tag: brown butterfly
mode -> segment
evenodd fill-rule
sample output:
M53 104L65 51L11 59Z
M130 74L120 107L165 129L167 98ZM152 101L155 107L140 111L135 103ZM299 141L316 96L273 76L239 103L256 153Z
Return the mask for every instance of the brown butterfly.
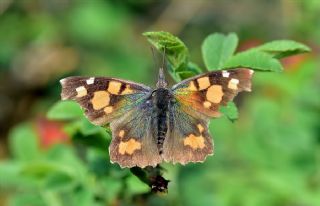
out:
M71 99L76 101L84 108L85 114L93 124L103 126L109 123L112 131L112 140L109 150L111 162L116 162L122 167L137 167L155 166L163 161L184 164L191 162L203 162L207 156L213 154L213 148L212 139L208 131L209 118L220 117L219 109L220 105L225 105L230 101L241 91L251 91L251 78L254 70L243 68L209 72L187 79L175 85L171 89L167 87L167 83L164 77L163 71L160 67L158 82L155 90L144 85L119 79L103 77L69 77L61 80L62 90L61 95L63 100Z

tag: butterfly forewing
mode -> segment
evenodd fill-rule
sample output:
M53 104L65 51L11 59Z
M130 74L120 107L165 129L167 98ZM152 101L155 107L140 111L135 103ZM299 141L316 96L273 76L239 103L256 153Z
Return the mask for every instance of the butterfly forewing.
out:
M104 125L117 118L138 105L142 102L144 98L151 90L149 87L131 82L118 79L101 77L69 77L61 80L62 89L61 96L64 101L68 99L77 101L85 111L86 115L91 122L97 125Z
M182 107L180 108L186 112L193 110L198 112L209 117L220 117L219 109L220 105L225 105L235 97L239 92L244 91L251 91L251 78L254 71L249 69L243 68L238 69L233 69L221 71L215 71L206 73L183 81L175 85L172 89L175 97L177 101L181 103Z

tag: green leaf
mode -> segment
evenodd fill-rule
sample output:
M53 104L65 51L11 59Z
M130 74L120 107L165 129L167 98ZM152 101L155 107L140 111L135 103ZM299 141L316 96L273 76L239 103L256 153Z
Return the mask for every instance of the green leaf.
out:
M27 123L24 123L19 125L12 129L9 135L9 142L10 150L15 158L19 159L20 160L31 160L35 159L38 155L39 154L38 145L38 139L32 125Z
M121 191L123 182L119 181L120 180L113 177L103 176L105 177L100 180L101 181L101 185L103 190L103 194L105 195L106 199L109 204L106 205L112 205L112 203L114 203L117 197Z
M238 53L230 58L223 66L225 68L244 67L248 67L254 69L252 70L267 71L280 72L284 69L283 68L281 64L278 60L274 58L270 55L269 54L254 50L250 50Z
M80 107L76 102L72 101L60 101L51 107L47 114L47 118L57 120L67 120L79 118L83 116L83 112Z
M172 70L170 64L169 67L169 72L174 80L177 82L179 82L185 79L192 77L201 73L202 73L202 71L200 67L194 63L190 62L188 62L188 64L184 71L176 71L176 72Z
M262 45L254 49L261 51L269 53L272 55L276 58L281 58L298 54L308 52L312 51L311 50L309 47L301 43L295 42L297 41L287 40L274 40L276 41L269 42Z
M42 178L54 173L59 173L64 174L68 176L72 176L75 171L73 170L76 170L69 165L62 165L59 161L55 162L54 161L38 160L40 161L35 161L31 162L28 164L24 165L22 169L22 173L26 176L41 178Z
M222 106L220 109L221 112L226 115L228 119L232 121L237 120L239 115L238 114L238 110L234 102L230 102L226 105L228 106Z
M228 59L232 56L236 49L238 44L238 38L236 34L235 33L231 33L227 35L219 34L221 33L217 33L215 34L209 35L204 41L202 45L202 53L204 61L205 64L208 70L215 70L221 68Z
M93 135L104 131L104 130L106 130L101 127L94 125L88 121L88 119L83 117L81 120L80 124L80 128L79 129L81 133L85 136Z
M45 201L43 199L38 192L37 192L31 191L33 192L22 192L18 193L11 197L8 205L13 206L27 206L25 205L40 206L47 205Z
M73 178L69 175L65 173L59 172L54 172L50 174L48 174L43 183L45 189L48 190L52 190L56 191L57 190L64 191L70 189L75 186L74 182L75 182Z
M0 175L1 179L0 184L0 188L4 188L5 190L9 190L10 188L14 188L18 187L23 188L37 188L39 185L39 181L36 180L38 179L33 179L22 174L21 171L25 164L29 164L26 162L10 160L5 160L7 161L0 161ZM6 177L4 178L1 177Z
M166 56L169 62L172 66L174 68L172 68L174 72L177 70L183 71L187 65L189 56L189 53L187 48L183 42L177 37L167 32L159 31L161 32L146 32L142 34L147 37L148 41L158 50L163 52L165 51Z
M127 180L128 192L133 195L145 193L150 191L150 189L148 185L139 180L136 176L132 175L127 178Z
M95 204L95 197L94 190L88 186L87 187L81 186L82 187L77 187L79 188L75 191L74 192L72 196L72 201L74 203L70 205L85 206L95 206L98 204ZM104 191L107 192L107 191L108 190Z
M103 44L106 40L113 44L115 38L120 36L118 34L127 28L126 23L125 17L122 9L113 6L109 3L104 1L89 1L85 4L75 4L68 12L65 19L66 27L68 34L72 36L72 39L83 44L87 44L91 45L96 44ZM84 26L86 29L79 27L80 24Z

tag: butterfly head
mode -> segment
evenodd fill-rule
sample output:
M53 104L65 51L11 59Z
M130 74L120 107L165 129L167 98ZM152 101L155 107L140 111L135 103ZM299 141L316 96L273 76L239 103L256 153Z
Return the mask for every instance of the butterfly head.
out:
M167 82L165 78L164 71L163 73L163 68L160 68L159 71L158 81L156 85L158 89L159 88L166 88L167 86Z

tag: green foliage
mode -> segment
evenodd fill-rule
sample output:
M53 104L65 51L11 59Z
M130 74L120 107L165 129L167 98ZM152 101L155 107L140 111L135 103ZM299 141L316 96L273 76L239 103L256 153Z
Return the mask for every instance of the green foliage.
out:
M228 118L229 119L232 121L236 120L236 118L237 120L239 116L237 108L234 102L229 102L227 105L227 106L221 108L221 112L225 114Z
M161 32L146 32L142 34L147 37L148 41L157 49L161 52L165 53L169 63L168 68L171 75L176 81L180 81L186 78L188 78L200 73L201 73L201 68L194 63L189 61L189 53L188 49L182 41L177 37L167 32L159 31Z
M225 63L234 53L237 47L238 43L238 38L236 34L232 33L225 35L217 33L216 34L212 34L207 37L204 41L202 45L202 53L204 61L205 64L208 70L215 70L221 68L222 68Z
M184 69L187 65L189 57L189 52L187 48L183 42L177 37L167 32L161 32L163 31L159 32L146 32L142 34L147 37L148 41L156 48L161 51L166 53L166 56L168 60L173 67L175 72Z
M275 57L276 58L281 58L294 55L311 51L310 48L303 44L290 40L275 40L277 41L272 41L264 44L256 48L256 50L257 50L269 53Z
M84 4L79 4L71 10L67 17L67 21L66 21L69 31L73 38L77 40L82 41L86 44L94 44L98 46L102 43L106 41L106 39L112 40L117 34L121 32L122 28L126 26L125 17L124 12L119 9L113 7L108 3L101 1L91 1ZM81 26L78 25L81 23Z
M22 125L17 125L11 132L9 135L10 145L10 152L11 150L13 156L18 160L25 161L29 161L36 158L39 154L38 147L38 143L36 135L32 128L30 124L20 124Z
M253 69L257 71L267 71L280 72L284 69L283 68L280 62L269 54L263 52L251 50L247 51L246 51L238 53L232 57L226 62L225 66L226 68L239 67L248 67Z
M49 111L48 110L47 116L49 119L58 120L69 120L78 118L83 116L83 112L77 103L73 101L60 101L53 105Z

